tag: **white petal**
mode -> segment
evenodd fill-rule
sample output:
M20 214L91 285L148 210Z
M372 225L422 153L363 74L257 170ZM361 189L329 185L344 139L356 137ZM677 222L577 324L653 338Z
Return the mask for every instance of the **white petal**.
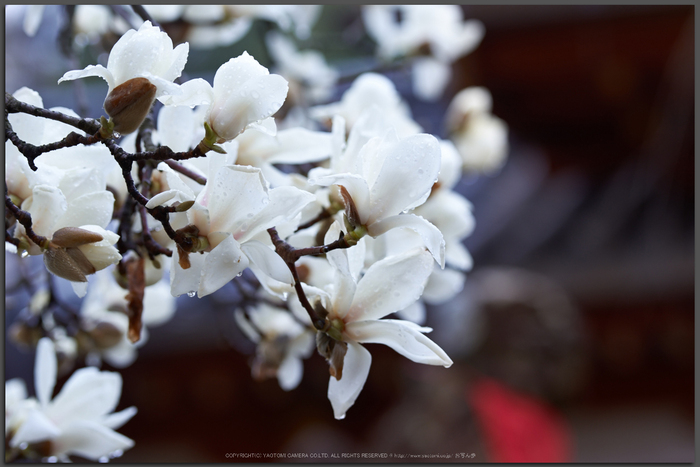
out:
M203 79L197 78L188 81L180 85L180 93L164 96L159 100L167 106L187 106L192 107L198 105L212 104L214 97L213 87ZM159 131L161 127L158 125Z
M208 254L202 270L201 278L197 292L199 298L203 297L212 293L219 289L234 278L248 266L249 260L241 250L239 245L232 235L227 235L225 240L222 241Z
M64 430L60 436L54 440L54 455L58 456L62 454L74 454L95 461L114 452L119 450L123 451L134 446L134 441L98 423L82 420L73 423Z
M44 413L62 425L79 419L96 420L114 410L120 398L122 385L121 374L114 372L101 372L94 367L85 367L74 372Z
M289 354L280 365L277 371L277 377L281 388L286 391L289 391L297 387L301 381L303 374L303 365L302 360Z
M84 297L86 295L88 287L88 282L73 282L71 281L70 283L73 289L75 294L80 298Z
M282 258L273 250L264 244L258 241L252 240L241 244L241 249L252 263L253 263L266 274L276 280L288 284L293 284L294 280L290 270Z
M31 409L28 413L25 419L17 430L10 443L10 446L15 447L22 443L32 443L56 438L62 431L47 417L39 409Z
M25 382L20 378L14 378L5 382L5 390L6 410L15 404L27 398L27 392Z
M45 185L36 185L32 191L32 201L31 206L28 210L32 217L32 228L37 235L52 237L57 222L67 209L67 202L62 192L56 187Z
M254 122L250 124L248 128L259 132L269 136L273 136L277 135L277 128L274 117L268 117L258 122Z
M26 7L24 20L23 25L23 29L26 34L31 37L35 36L41 22L44 11L46 5L27 5Z
M373 320L353 322L348 324L345 331L359 342L366 343L377 343L386 345L407 358L418 363L434 365L451 366L453 362L441 348L417 329L417 327L399 320Z
M380 319L389 314L405 308L417 300L420 296L433 267L433 262L430 254L424 249L416 248L399 255L386 258L375 263L369 268L358 284L350 311L346 317L346 322Z
M132 406L123 410L119 412L113 413L108 415L102 419L101 424L108 428L116 430L122 426L134 416L137 412L137 408Z
M260 335L256 329L254 328L246 317L242 309L238 308L234 311L234 317L236 322L240 329L252 342L257 343L260 341Z
M334 417L339 420L344 418L347 410L352 406L359 395L366 381L371 364L371 354L362 346L354 342L348 342L348 347L347 352L344 358L343 371L341 380L337 380L331 376L329 381L328 396L334 411Z
M36 396L42 407L46 407L50 400L53 392L56 381L57 369L57 360L54 345L51 339L45 337L39 340L36 351L34 374Z
M445 242L439 229L422 217L410 214L404 214L393 216L374 223L369 226L368 232L372 237L376 237L385 233L394 228L409 228L420 234L426 247L431 253L440 266L444 268L445 260Z
M370 223L399 213L429 193L438 176L440 167L440 147L436 138L431 135L419 134L405 138L399 142L382 146L379 150L384 153L384 161L375 181L371 186L370 192L371 206Z
M463 289L466 277L463 272L450 269L440 269L436 267L431 275L425 288L424 293L422 298L428 303L435 305L443 303L455 297Z
M257 214L269 203L268 191L259 169L250 167L234 166L225 166L218 170L211 181L207 185L208 195L207 205L211 221L210 228L212 232L218 231L236 233L247 230L247 226L253 218Z
M197 253L193 253L189 254L190 268L184 269L180 266L178 253L174 252L173 254L170 278L171 293L175 298L185 293L196 292L199 287L202 272L208 253L203 254Z
M271 156L267 161L271 163L300 164L312 162L317 162L329 158L331 154L331 134L326 132L313 131L300 127L280 131L277 135L277 140L279 143L280 150Z
M89 65L82 70L75 70L66 72L58 81L59 84L64 81L74 80L76 79L95 76L103 78L107 83L110 90L117 86L116 82L111 72L106 68L101 65Z
M344 186L346 188L357 208L361 223L365 224L369 216L370 206L370 197L369 188L365 179L358 175L346 173L342 174L332 175L322 177L317 179L309 179L309 184L314 185L329 186L335 184Z
M241 242L245 242L253 236L269 228L294 218L302 209L315 200L315 196L310 193L291 186L284 186L274 188L269 191L269 199L264 208L251 218L246 229L244 234L239 237Z
M401 319L413 322L417 324L421 324L425 323L426 317L426 312L425 307L422 301L418 300L412 304L402 310L398 310L397 314ZM425 299L425 292L422 298ZM427 290L427 284L426 287Z
M435 59L431 57L422 57L414 60L412 69L413 73L413 90L415 95L422 100L433 102L439 100L442 96L445 88L449 82L452 75L451 65Z

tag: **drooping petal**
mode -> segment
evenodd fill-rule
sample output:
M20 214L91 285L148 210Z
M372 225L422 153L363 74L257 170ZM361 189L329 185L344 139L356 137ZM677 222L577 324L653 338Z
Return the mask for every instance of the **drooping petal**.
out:
M66 72L58 81L58 85L62 82L82 78L95 76L103 78L107 83L110 90L117 85L114 77L109 70L101 65L89 65L82 70L75 70Z
M106 427L112 429L116 430L122 426L134 416L137 412L137 408L132 406L123 410L122 411L110 414L103 418L100 423Z
M424 249L416 248L401 254L383 259L373 264L358 283L350 310L346 317L346 323L354 321L373 320L379 319L389 314L405 308L417 300L420 296L433 267L433 261L431 255Z
M435 305L443 303L453 298L463 289L466 277L463 272L450 269L440 269L435 267L426 285L422 298L428 303Z
M287 265L277 253L264 244L258 241L252 240L241 244L241 249L248 258L250 262L254 264L267 275L280 282L287 284L294 284L294 279Z
M348 324L345 331L360 343L377 343L387 345L400 354L413 361L419 363L449 367L453 362L441 348L421 332L413 323L407 324L400 320L372 320L368 321L359 321Z
M45 440L55 439L62 431L45 415L39 410L35 408L28 412L26 417L17 430L10 443L10 447L16 447L23 443L33 443Z
M368 232L372 237L376 237L385 233L394 228L409 228L419 233L426 247L431 253L440 266L444 268L445 260L445 242L439 229L422 217L411 214L401 214L384 219L369 226Z
M60 421L61 427L75 420L96 420L113 411L119 401L122 385L122 379L120 373L101 371L94 367L85 367L74 372L45 412L51 419Z
M71 424L65 428L59 437L54 440L53 445L54 450L53 454L57 456L64 454L74 454L95 461L116 451L123 451L134 446L133 440L112 430L96 422L83 420L79 420Z
M348 342L347 352L344 358L343 369L343 375L340 381L331 376L328 389L328 397L333 408L335 418L339 420L344 418L347 410L353 405L360 393L366 381L371 364L371 354L362 346L354 342Z
M36 351L36 356L34 372L35 388L37 397L42 407L46 407L51 399L56 381L57 371L57 360L54 345L51 339L45 337L39 340Z
M242 252L238 243L231 234L222 241L208 254L202 270L201 278L197 292L200 298L210 294L221 288L228 282L233 279L247 267L249 263L247 256Z
M182 268L179 262L178 252L174 252L170 276L171 293L175 298L186 293L188 294L196 292L199 287L202 272L208 253L201 254L199 253L192 253L188 255L190 267L186 269Z
M300 358L288 355L281 363L277 371L277 377L281 388L286 391L289 391L297 387L301 381L303 374L303 364Z

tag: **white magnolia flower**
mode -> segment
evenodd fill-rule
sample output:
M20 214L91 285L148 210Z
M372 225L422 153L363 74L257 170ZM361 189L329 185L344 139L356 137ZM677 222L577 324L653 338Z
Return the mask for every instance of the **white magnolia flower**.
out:
M492 100L490 92L482 87L470 87L462 90L454 97L447 111L446 120L447 126L451 134L451 138L462 157L464 170L489 173L499 170L505 163L508 151L508 128L505 122L491 114Z
M283 30L287 31L292 30L298 38L305 39L309 37L312 27L320 16L322 5L317 5L238 5L231 4L226 6L227 10L234 15L250 18L261 19L274 22Z
M310 115L317 120L328 120L337 115L343 117L346 123L348 132L352 129L361 116L369 108L375 105L382 117L383 124L381 129L393 126L401 137L420 132L421 128L411 117L410 108L402 99L391 80L382 75L375 73L364 73L357 78L343 95L340 101L335 103L310 108Z
M94 461L100 458L129 449L134 445L132 440L114 431L128 421L136 412L136 407L131 407L116 413L112 413L118 403L121 394L122 378L117 372L101 372L93 367L81 368L72 375L55 398L50 399L56 383L57 361L53 343L47 338L43 338L38 342L34 375L37 400L24 410L22 421L14 419L10 425L14 427L9 443L10 447L15 448L25 443L29 445L45 441L50 441L50 455L68 462L68 455L77 455ZM20 397L22 391L15 391ZM17 400L12 406L17 408ZM6 397L6 413L8 401Z
M309 357L313 351L314 345L314 334L308 326L303 325L286 310L261 303L254 308L248 309L248 319L240 309L236 310L235 318L241 329L257 346L256 356L252 369L253 377L258 380L276 376L282 389L288 391L297 387L303 377L303 366L302 359Z
M126 134L136 130L145 117L155 98L165 101L165 96L180 93L180 87L172 82L180 76L187 60L190 45L183 43L173 49L172 41L165 32L151 25L150 21L145 21L137 31L132 29L126 32L113 47L108 58L107 69L101 65L89 65L85 69L66 72L58 82L93 76L99 76L107 82L109 87L104 106L106 111L115 121L115 130Z
M378 54L385 59L425 53L423 49L428 48L428 56L419 57L413 64L414 90L417 96L425 100L436 100L440 97L452 74L450 64L475 49L484 36L484 25L476 20L464 21L461 8L457 5L370 5L363 7L362 14L368 32L378 44Z
M407 321L381 318L411 305L419 298L433 267L433 261L429 252L422 248L417 248L397 256L389 257L375 263L358 280L361 261L352 260L353 249L329 252L328 259L336 268L334 284L325 291L309 287L307 294L312 303L319 299L328 312L327 319L331 326L327 333L319 333L316 338L319 351L329 360L331 373L328 394L336 419L343 419L347 410L354 404L366 381L371 363L371 355L360 343L378 343L386 345L414 362L449 367L453 362L438 345L423 334L432 330ZM331 235L339 230L337 225Z
M179 260L175 256L171 273L171 293L175 296L196 291L199 297L212 293L237 276L249 265L255 273L261 271L279 281L287 283L293 283L291 274L285 263L273 250L266 229L293 218L313 199L313 195L290 186L269 189L259 168L229 165L221 167L207 180L207 184L197 197L195 205L187 211L190 224L197 228L196 243L200 246L194 250L202 253L179 254ZM189 260L190 267L183 268Z
M150 21L145 21L137 31L132 29L128 31L119 39L110 52L107 68L100 65L89 65L85 69L66 72L58 82L93 76L102 77L108 84L109 88L108 93L118 86L133 78L142 77L146 78L157 88L156 99L168 94L178 93L178 86L172 82L179 77L186 63L189 50L189 46L186 42L174 48L171 39L157 27L151 25Z
M215 74L213 87L201 78L191 80L182 85L182 95L169 97L164 103L171 105L209 105L206 121L216 135L216 142L230 141L244 131L248 126L261 122L277 112L284 102L288 89L287 81L279 75L271 74L250 55L245 52L238 57L231 59L220 67Z
M401 213L425 202L438 176L440 168L440 147L436 138L427 134L416 134L400 139L394 130L390 130L382 137L373 137L363 144L362 127L352 130L346 149L331 160L331 169L313 169L309 175L309 182L323 186L338 185L343 186L346 213L353 227L363 227L371 237L377 237L394 228L408 228L420 233L426 246L441 266L444 266L444 241L440 232L435 226L420 216Z

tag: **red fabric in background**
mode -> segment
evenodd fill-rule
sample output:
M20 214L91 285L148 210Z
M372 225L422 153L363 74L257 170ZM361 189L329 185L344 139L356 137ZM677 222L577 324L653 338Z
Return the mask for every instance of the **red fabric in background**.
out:
M490 462L572 462L572 446L570 430L564 418L545 402L528 395L521 394L490 378L478 377L467 393L467 400L475 412L486 446Z

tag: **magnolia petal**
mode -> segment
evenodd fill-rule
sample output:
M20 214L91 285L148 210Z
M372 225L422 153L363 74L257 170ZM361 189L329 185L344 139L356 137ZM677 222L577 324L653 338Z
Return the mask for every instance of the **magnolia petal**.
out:
M188 269L183 269L180 264L179 259L179 252L174 252L170 276L171 295L177 297L186 293L188 294L196 292L199 287L202 272L208 253L201 254L199 253L191 253L188 255L190 266Z
M384 161L374 182L370 184L370 204L371 212L367 221L371 223L399 213L425 196L431 189L438 177L440 166L440 145L434 136L426 134L419 134L404 138L396 143L382 144L378 151L382 151Z
M309 184L313 185L328 186L335 184L344 186L347 190L356 206L358 212L362 223L366 223L369 215L370 205L370 193L366 180L359 175L344 173L342 174L330 175L321 177L316 179L309 179Z
M277 377L281 388L286 391L289 391L296 388L301 381L303 374L303 364L301 359L288 355L281 363L277 371Z
M449 368L453 362L441 348L421 332L413 325L406 325L402 320L371 320L349 323L346 328L346 332L354 337L360 343L377 343L387 345L400 354L413 361L419 363L434 365L441 365Z
M452 240L447 242L446 243L446 264L452 267L465 271L471 270L473 266L473 260L470 253L462 243L458 240Z
M57 371L57 360L53 342L50 338L45 337L40 339L37 345L36 352L34 374L36 396L42 407L46 407L51 399L56 381Z
M231 140L240 134L249 124L260 121L271 116L280 109L286 98L288 90L288 83L284 78L278 75L268 75L257 78L253 81L244 83L236 92L229 95L223 100L215 100L210 117L210 123L213 129L219 137L225 140Z
M111 220L114 206L114 195L107 190L103 190L83 195L68 202L67 209L65 213L54 226L54 231L63 227L78 226L88 224L93 224L103 228L107 226Z
M254 122L250 124L248 128L259 132L269 136L277 136L277 128L276 123L274 117L268 117L258 122Z
M420 299L402 310L398 310L397 314L402 320L406 320L417 324L421 324L425 323L426 317L426 311L425 306ZM425 292L422 298L425 299Z
M246 336L250 340L255 343L257 343L260 341L261 337L257 330L255 329L246 317L242 309L238 308L234 311L234 317L237 324L239 328Z
M137 408L133 406L123 410L119 412L113 413L108 415L102 419L101 424L108 428L115 430L121 427L133 417L137 412Z
M133 440L114 431L96 422L83 420L79 420L64 428L60 436L54 440L53 445L54 451L52 454L58 456L62 454L73 454L95 461L116 451L123 451L134 446Z
M358 284L350 310L346 318L345 322L379 319L389 314L405 308L417 300L422 293L427 280L433 268L431 255L424 249L416 248L401 254L383 259L370 266Z
M65 197L59 188L46 185L36 185L32 191L32 199L31 206L28 210L32 217L32 228L37 235L51 237L53 233L56 229L54 228L59 219L66 211L68 206Z
M428 303L435 305L443 303L455 297L463 289L466 278L466 276L463 272L452 269L440 269L435 267L426 285L422 298Z
M94 367L85 367L74 372L50 405L45 411L46 415L55 420L60 420L62 425L77 420L96 420L113 411L118 403L122 386L122 379L120 373L101 371Z
M359 395L366 381L371 364L371 354L362 346L354 342L348 342L347 352L344 358L343 369L343 375L340 381L331 376L328 389L328 397L333 408L335 418L339 420L345 418L346 411L352 406Z
M331 145L331 134L326 132L313 131L299 127L283 130L277 133L277 139L279 143L280 150L267 159L271 163L296 164L301 164L320 161L329 158L332 150Z
M208 198L207 205L211 222L209 231L230 232L234 233L247 230L247 225L252 221L254 216L264 209L269 202L268 190L259 168L235 166L225 166L217 170L212 180L208 182L207 193Z
M433 102L441 98L445 89L452 75L451 66L447 63L435 59L431 57L422 57L414 60L412 68L413 74L413 90L415 95L422 100Z
M95 76L103 78L107 83L110 90L117 85L114 77L109 70L101 65L89 65L82 70L75 70L66 72L58 81L58 85L62 82L82 78Z
M431 253L440 266L444 268L445 260L445 242L442 234L438 228L422 217L410 214L402 214L387 218L372 224L368 227L368 232L372 237L376 237L385 233L394 228L409 228L417 232L421 237L426 247Z
M80 298L84 297L86 295L88 287L88 282L75 282L71 281L70 283L72 287L75 294Z
M288 267L282 258L273 250L264 244L258 241L252 240L241 244L241 249L252 263L253 263L267 275L276 280L288 284L294 284L294 279Z
M224 286L225 284L233 279L247 267L249 263L247 256L242 252L238 243L232 235L228 235L225 239L218 244L207 256L206 260L202 269L201 278L197 292L199 298L203 297L212 293Z
M241 242L245 242L255 235L269 228L294 218L302 209L315 200L315 196L310 193L291 186L281 186L269 190L269 198L264 208L257 212L250 220L244 234L239 237Z
M214 97L213 87L205 80L201 78L197 78L188 81L180 85L180 93L173 95L166 95L159 99L165 106L186 106L193 107L199 105L203 105L212 104ZM160 132L160 124L159 129Z
M41 441L54 439L61 434L61 430L44 414L39 409L31 409L24 420L19 427L10 442L10 447L16 447L23 443L33 443Z

